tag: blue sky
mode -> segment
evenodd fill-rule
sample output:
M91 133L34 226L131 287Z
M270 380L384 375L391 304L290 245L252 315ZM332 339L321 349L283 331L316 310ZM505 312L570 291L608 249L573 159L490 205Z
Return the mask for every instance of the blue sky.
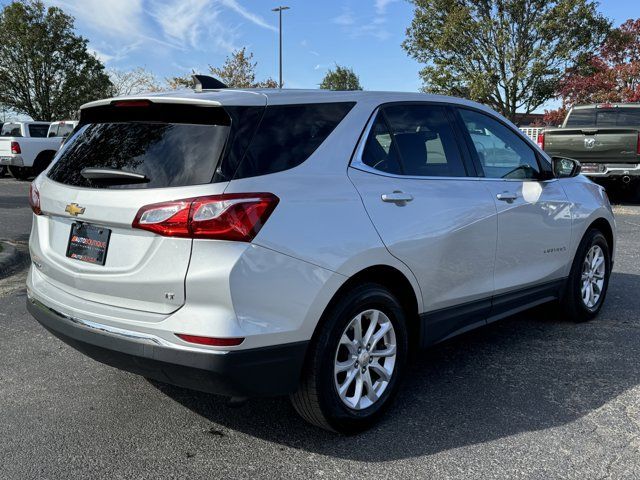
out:
M90 46L109 67L124 69L143 66L161 78L188 73L192 69L205 72L209 64L220 65L233 49L245 46L255 54L259 78L270 76L277 80L277 14L270 11L277 3L265 0L44 0L48 4L57 5L76 18L76 30L90 40ZM356 71L365 89L415 91L421 84L418 74L420 65L408 57L400 45L412 17L412 5L406 0L288 0L283 4L292 7L283 13L284 61L284 79L286 86L293 88L317 88L328 68L337 64L349 66ZM600 10L617 24L630 17L640 17L640 5L628 0L606 0L601 2Z

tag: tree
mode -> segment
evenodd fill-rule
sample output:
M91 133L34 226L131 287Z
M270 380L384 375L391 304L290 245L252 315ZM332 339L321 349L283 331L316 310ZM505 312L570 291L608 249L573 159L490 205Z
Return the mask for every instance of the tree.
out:
M358 90L363 90L358 77L351 68L338 65L337 64L335 70L330 69L325 76L320 85L320 89L349 91Z
M629 19L618 28L612 30L607 38L595 55L591 56L585 63L568 69L559 84L557 93L563 100L564 104L570 106L580 103L621 102L640 102L640 19L633 20Z
M191 75L197 73L193 70L192 74L181 76L176 76L165 79L168 88L173 90L180 89L194 89L194 81Z
M109 75L112 86L111 96L119 96L132 95L145 92L153 92L162 90L153 74L142 67L138 67L128 71L113 69L109 70Z
M257 62L253 62L253 53L246 51L246 46L241 49L234 51L226 58L222 67L216 67L209 65L209 74L217 78L231 88L278 88L277 82L270 77L262 81L256 81L256 75L255 70L257 66ZM167 78L166 81L168 88L172 89L189 88L194 88L194 83L191 75L198 73L193 69L192 73L184 76L178 76Z
M517 111L530 113L552 97L565 67L578 61L603 40L610 27L609 22L596 11L597 4L590 0L411 0L415 5L414 17L402 46L410 56L427 65L420 73L426 91L465 97L487 104L513 120Z
M256 75L255 70L257 66L257 62L253 62L253 53L247 53L245 46L242 49L234 51L226 59L221 68L209 66L210 73L231 88L277 88L277 82L270 77L262 81L256 81Z
M0 14L0 102L12 109L38 120L50 120L73 117L82 103L109 96L111 84L101 62L87 50L87 40L74 33L74 19L55 6L46 9L41 0L20 0L5 6Z

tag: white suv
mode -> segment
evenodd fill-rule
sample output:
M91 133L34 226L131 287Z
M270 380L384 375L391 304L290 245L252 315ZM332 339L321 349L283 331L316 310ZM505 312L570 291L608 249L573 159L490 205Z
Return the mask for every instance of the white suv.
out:
M556 301L577 321L593 318L602 307L612 266L615 221L604 190L579 174L579 163L566 159L551 159L507 120L482 105L456 98L406 93L345 92L220 89L100 100L83 106L79 125L49 168L33 182L30 199L35 214L30 243L32 265L28 278L28 310L57 337L99 361L164 382L234 397L290 394L296 409L306 420L327 429L350 433L368 427L382 414L397 390L411 349L425 347L544 302Z

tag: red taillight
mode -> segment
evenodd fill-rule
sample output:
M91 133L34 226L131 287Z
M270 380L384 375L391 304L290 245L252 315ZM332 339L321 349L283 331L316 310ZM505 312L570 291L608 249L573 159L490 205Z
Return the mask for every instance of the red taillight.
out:
M241 337L230 337L224 338L206 337L198 336L182 334L176 334L176 336L189 343L199 344L203 345L214 346L236 346L241 344L245 339Z
M14 141L12 141L10 145L12 155L13 154L21 154L21 148L18 142Z
M40 195L38 190L33 183L30 185L29 198L29 203L34 214L39 215L43 212L41 212Z
M538 134L537 140L537 144L540 148L544 150L545 144L545 136L544 132L542 132Z
M215 239L251 242L275 208L279 200L275 195L268 193L246 193L241 194L226 194L195 198L154 204L143 207L139 210L131 227L147 230L160 235L177 237Z

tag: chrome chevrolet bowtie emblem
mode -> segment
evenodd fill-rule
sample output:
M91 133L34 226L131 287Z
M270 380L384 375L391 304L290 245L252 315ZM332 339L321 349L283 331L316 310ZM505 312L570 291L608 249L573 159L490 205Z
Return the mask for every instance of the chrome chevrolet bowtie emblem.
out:
M593 149L596 143L595 138L585 138L584 141L584 145L586 149Z
M85 207L81 207L77 204L75 203L71 203L66 206L65 211L66 212L73 216L77 216L83 214L85 211Z

